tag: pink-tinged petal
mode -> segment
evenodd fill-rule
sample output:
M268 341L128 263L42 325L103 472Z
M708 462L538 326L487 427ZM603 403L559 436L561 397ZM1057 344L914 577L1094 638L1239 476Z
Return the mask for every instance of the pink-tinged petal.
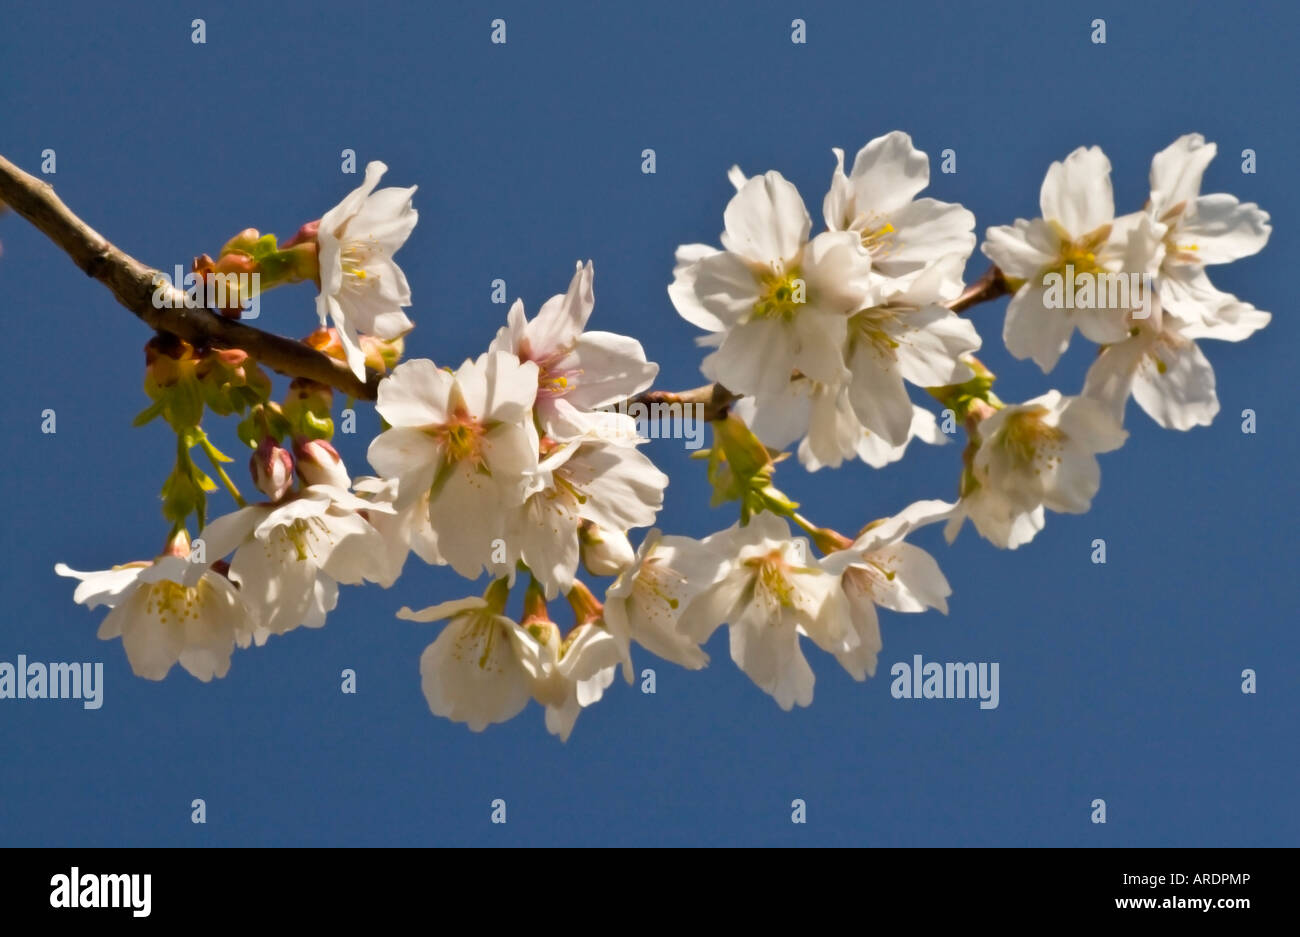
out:
M525 339L526 319L522 300L516 299L509 309L507 316L507 324L501 328L487 349L489 353L500 351L512 353L526 359L528 358Z
M506 352L490 352L480 357L472 366L468 364L458 371L456 377L472 413L484 420L514 423L527 420L531 422L531 411L537 395L539 369L532 361L520 362L518 358Z

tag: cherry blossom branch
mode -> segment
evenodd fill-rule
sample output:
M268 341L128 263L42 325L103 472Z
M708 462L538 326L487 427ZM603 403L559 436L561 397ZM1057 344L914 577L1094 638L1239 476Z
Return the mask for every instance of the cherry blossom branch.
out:
M153 302L163 274L126 254L89 226L58 198L50 184L31 176L0 155L0 200L46 235L89 276L107 286L119 303L155 330L170 333L198 347L208 346L243 350L268 367L286 376L306 378L329 386L357 399L376 400L380 375L369 369L365 381L358 380L345 364L298 341L272 334L201 308L187 308L183 291L167 286L170 305L160 308Z
M1011 288L1001 270L994 264L980 278L973 282L954 300L946 304L948 309L959 314L980 303L990 301L1011 293Z

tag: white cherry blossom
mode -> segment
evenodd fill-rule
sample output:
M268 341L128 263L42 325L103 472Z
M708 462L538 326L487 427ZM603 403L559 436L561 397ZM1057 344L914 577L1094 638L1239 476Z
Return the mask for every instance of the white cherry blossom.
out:
M797 455L802 465L810 472L824 467L839 468L845 460L860 459L877 469L901 458L911 440L918 438L930 444L946 444L950 439L940 431L933 413L909 402L911 416L905 440L898 446L869 431L861 424L850 402L846 387L833 388L801 378L789 381L783 393L740 398L731 409L745 421L763 444L774 449L784 449L798 441Z
M526 320L522 301L516 300L508 314L507 322L489 347L489 352L506 351L537 365L539 383L535 408L545 434L563 440L612 425L621 415L591 412L628 398L648 388L658 371L658 365L647 362L643 348L636 339L608 332L584 331L594 306L592 263L578 265L566 293L555 296L543 304L534 320ZM611 438L636 438L634 427L625 425L607 433ZM622 414L622 423L632 423Z
M679 536L664 536L657 529L647 532L632 563L607 590L604 605L604 622L618 644L625 679L630 683L634 679L629 646L634 641L657 656L689 669L699 669L706 665L709 658L697 641L682 632L678 625L682 613L698 594L711 586L724 569L723 559L699 541Z
M845 374L842 352L849 314L871 304L874 297L870 255L853 232L825 232L809 240L811 220L797 189L775 171L747 179L725 209L721 252L702 244L680 247L670 296L680 316L714 334L709 339L718 346L703 362L704 375L738 393L779 392L794 370L825 384L838 384Z
M894 516L872 524L846 549L829 554L820 564L830 572L842 568L841 585L847 599L858 642L855 647L834 654L841 665L859 682L875 675L878 654L882 646L877 607L904 613L917 613L933 608L947 615L947 601L951 588L931 554L903 539L918 527L949 517L952 507L943 501L918 501Z
M543 586L548 599L569 589L580 560L580 525L584 520L606 531L622 533L652 524L661 505L668 478L641 451L595 436L559 443L543 442L550 449L537 468L540 489L531 494L520 508L509 515L506 526L506 572L513 578L516 561L523 561Z
M557 627L549 622L531 630L538 643L539 655L525 664L531 668L533 676L532 693L534 699L545 707L545 721L548 731L566 742L582 709L598 702L613 681L619 660L618 646L606 628L594 623L578 624L562 641Z
M925 153L915 148L908 134L896 131L871 140L857 153L848 176L844 171L844 151L833 148L836 161L831 183L822 207L828 230L845 230L857 233L870 254L875 275L894 281L883 288L895 291L945 257L956 256L960 262L946 269L945 287L955 294L962 288L961 272L975 245L974 215L962 206L917 196L929 183L929 160Z
M1112 413L1099 402L1083 396L1066 397L1054 390L1022 404L1005 406L978 424L979 443L961 496L944 531L950 543L968 517L982 536L1001 547L1014 549L1032 538L1044 523L1044 508L1063 513L1084 513L1100 486L1100 468L1095 454L1118 449L1128 436Z
M403 363L380 383L376 408L390 426L371 443L367 457L380 476L398 479L397 510L418 512L408 522L421 528L422 515L428 519L437 556L466 578L474 578L492 561L493 541L507 537L506 522L543 481L537 476L539 441L531 413L537 390L538 365L498 350L462 364L453 374L422 358Z
M424 695L433 714L466 724L471 731L482 732L488 725L508 721L521 712L530 700L540 652L536 639L503 612L504 594L496 601L478 597L449 601L416 612L403 606L396 617L421 623L450 619L435 641L422 653L419 666Z
M1186 295L1162 287L1183 265L1168 266L1165 262L1171 250L1167 225L1144 215L1141 223L1130 234L1125 257L1125 270L1154 278L1157 288L1146 317L1129 319L1129 335L1122 341L1106 346L1088 371L1083 395L1102 401L1122 423L1129 395L1160 427L1181 430L1210 424L1219 409L1212 366L1195 341L1202 338L1239 342L1269 323L1270 315L1223 293L1217 305L1189 307L1184 302ZM1182 307L1184 315L1173 315L1164 303L1171 298Z
M1077 327L1089 340L1102 344L1124 339L1126 309L1105 307L1071 308L1054 301L1048 275L1085 274L1090 277L1118 270L1127 228L1138 219L1136 214L1116 225L1109 161L1099 147L1080 148L1050 167L1040 189L1040 217L1029 221L1019 218L1013 225L988 228L982 250L1009 279L1022 281L1008 306L1002 335L1007 348L1018 359L1032 358L1045 373L1052 371Z
M283 634L299 626L320 628L337 603L339 583L358 585L364 581L389 582L384 561L386 546L382 535L367 519L393 510L387 503L358 498L343 487L325 483L309 485L275 503L250 505L213 520L200 534L210 557L223 557L233 552L229 573L245 603L256 613L257 625L250 637L260 647L272 634ZM300 449L299 469L315 464L310 455L320 452L327 465L305 469L307 477L323 471L328 481L348 484L346 470L329 463L338 456L328 444L318 441Z
M729 624L731 658L761 689L773 696L781 709L811 705L815 677L800 647L800 635L807 636L822 649L834 654L849 652L859 645L859 636L853 626L849 603L840 584L840 570L827 571L812 558L806 538L793 538L783 518L762 512L743 527L738 525L704 539L705 547L726 559L722 576L689 604L678 623L683 634L703 644L720 624Z
M1206 266L1227 263L1256 253L1264 247L1272 231L1268 214L1253 203L1243 204L1230 194L1200 195L1203 175L1218 148L1199 134L1185 134L1153 157L1150 174L1151 196L1146 209L1150 217L1164 226L1165 251L1159 266L1158 288L1164 312L1189 325L1215 327L1217 309L1237 302L1236 298L1213 287L1206 272Z
M176 663L203 682L226 676L236 643L245 644L256 621L240 594L226 577L201 563L190 562L186 556L166 554L151 562L136 562L97 572L78 572L61 563L54 568L57 574L81 580L74 593L74 600L91 608L106 604L111 610L97 632L101 639L121 638L133 673L149 680L162 680Z
M402 308L412 303L407 279L392 257L408 238L419 217L410 202L417 187L375 189L387 166L377 160L367 165L363 183L320 219L317 235L320 281L317 309L322 326L332 320L346 353L349 366L359 379L365 376L365 354L360 345L359 331L387 340L398 338L413 327Z

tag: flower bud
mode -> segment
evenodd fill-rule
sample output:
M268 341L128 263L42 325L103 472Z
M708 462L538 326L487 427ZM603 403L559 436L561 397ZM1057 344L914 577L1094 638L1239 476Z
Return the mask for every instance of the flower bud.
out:
M384 340L371 335L361 335L359 341L360 347L364 353L366 366L382 375L395 367L402 357L404 349L404 339L400 337L389 340Z
M322 327L315 330L302 341L308 346L338 361L346 361L346 351L334 328Z
M329 439L333 434L333 425L331 415L333 393L331 387L303 378L296 378L292 381L282 409L293 428L294 435L317 439Z
M582 564L589 574L596 576L616 576L631 565L635 558L635 554L626 536L617 530L606 530L584 520L580 526L579 533Z
M250 473L257 488L273 502L278 502L287 494L293 483L294 473L294 462L289 452L280 446L275 438L268 436L263 438L250 460Z
M287 249L305 243L316 243L320 221L319 219L302 225L295 235L281 244L281 249Z
M146 370L145 388L150 397L156 399L160 391L173 386L190 373L194 360L194 349L190 344L169 333L160 333L148 341L145 346Z
M338 453L329 442L319 439L300 438L294 440L294 453L296 457L298 473L305 485L327 485L346 490L350 489L351 479Z
M188 558L190 554L191 542L188 533L184 528L180 528L170 537L161 555Z

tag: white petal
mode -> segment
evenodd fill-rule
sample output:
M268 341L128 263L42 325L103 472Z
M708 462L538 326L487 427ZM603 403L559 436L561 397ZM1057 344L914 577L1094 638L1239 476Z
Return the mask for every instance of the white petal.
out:
M444 424L448 418L447 406L453 381L452 375L438 367L429 359L413 359L400 364L379 383L376 407L382 417L392 426L418 427Z
M1242 204L1233 196L1226 194L1205 195L1197 199L1189 215L1179 227L1176 237L1178 250L1192 254L1200 264L1220 264L1255 254L1265 246L1272 231L1268 214L1253 203Z
M729 202L724 212L725 231L720 239L727 250L757 263L766 263L793 258L807 239L811 226L811 221L798 190L778 172L770 171L761 176L751 177Z
M1181 203L1189 204L1199 195L1203 174L1218 150L1214 143L1207 143L1202 135L1194 133L1180 137L1153 157L1150 173L1151 209L1156 218L1161 217L1170 209Z
M1040 206L1043 219L1057 222L1075 238L1090 233L1114 219L1114 203L1110 174L1111 164L1099 147L1077 148L1062 162L1052 162L1040 190Z

